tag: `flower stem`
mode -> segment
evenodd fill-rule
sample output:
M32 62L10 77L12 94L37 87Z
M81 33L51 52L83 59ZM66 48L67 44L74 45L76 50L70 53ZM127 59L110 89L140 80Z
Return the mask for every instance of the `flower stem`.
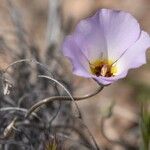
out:
M48 104L46 103L52 102L56 100L61 101L71 101L71 97L67 96L51 96L53 97L49 97L42 100L33 105L28 111L25 116L25 118L28 118L31 114L33 112L38 108L43 105ZM96 95L103 90L104 86L99 86L99 88L95 91L93 93L89 94L79 97L74 97L72 98L76 101L84 100L88 98L90 98Z

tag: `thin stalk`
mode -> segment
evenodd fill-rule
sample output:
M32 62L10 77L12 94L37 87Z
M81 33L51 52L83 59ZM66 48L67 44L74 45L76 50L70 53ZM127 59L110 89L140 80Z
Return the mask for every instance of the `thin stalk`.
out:
M38 108L41 107L41 106L54 101L56 100L61 101L71 101L72 99L71 97L67 96L52 96L54 97L49 97L42 100L33 105L28 111L25 117L28 118L32 113L33 112ZM86 98L90 98L96 95L103 90L104 86L99 86L99 88L93 92L94 93L89 94L79 97L73 97L74 101L78 101L88 99Z

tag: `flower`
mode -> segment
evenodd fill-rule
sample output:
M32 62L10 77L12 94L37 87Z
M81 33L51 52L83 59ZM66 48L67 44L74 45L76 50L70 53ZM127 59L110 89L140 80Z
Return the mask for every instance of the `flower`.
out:
M80 21L75 30L71 35L67 36L63 44L62 50L64 55L69 58L73 66L73 73L79 76L82 76L86 78L93 78L101 84L105 85L110 84L119 79L124 78L127 74L129 69L138 67L146 63L146 57L145 55L146 51L150 46L150 38L148 34L140 29L139 23L137 21L133 16L126 12L107 9L102 9L97 11L95 15L89 18Z

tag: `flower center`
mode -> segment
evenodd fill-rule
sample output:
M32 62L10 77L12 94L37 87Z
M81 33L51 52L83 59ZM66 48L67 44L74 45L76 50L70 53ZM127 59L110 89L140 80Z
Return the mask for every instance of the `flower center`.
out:
M97 77L101 76L106 77L110 77L115 76L115 75L117 71L117 69L115 65L113 65L112 61L105 61L97 60L95 61L94 61L91 63L90 64L91 73L94 75L98 76Z

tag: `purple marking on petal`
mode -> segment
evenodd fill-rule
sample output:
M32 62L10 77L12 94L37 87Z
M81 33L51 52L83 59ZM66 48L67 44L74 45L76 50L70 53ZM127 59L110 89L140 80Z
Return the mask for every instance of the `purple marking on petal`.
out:
M104 85L107 85L112 83L118 80L123 78L127 75L127 71L125 72L124 72L116 76L112 77L103 77L101 76L99 77L94 76L92 77L100 83Z

